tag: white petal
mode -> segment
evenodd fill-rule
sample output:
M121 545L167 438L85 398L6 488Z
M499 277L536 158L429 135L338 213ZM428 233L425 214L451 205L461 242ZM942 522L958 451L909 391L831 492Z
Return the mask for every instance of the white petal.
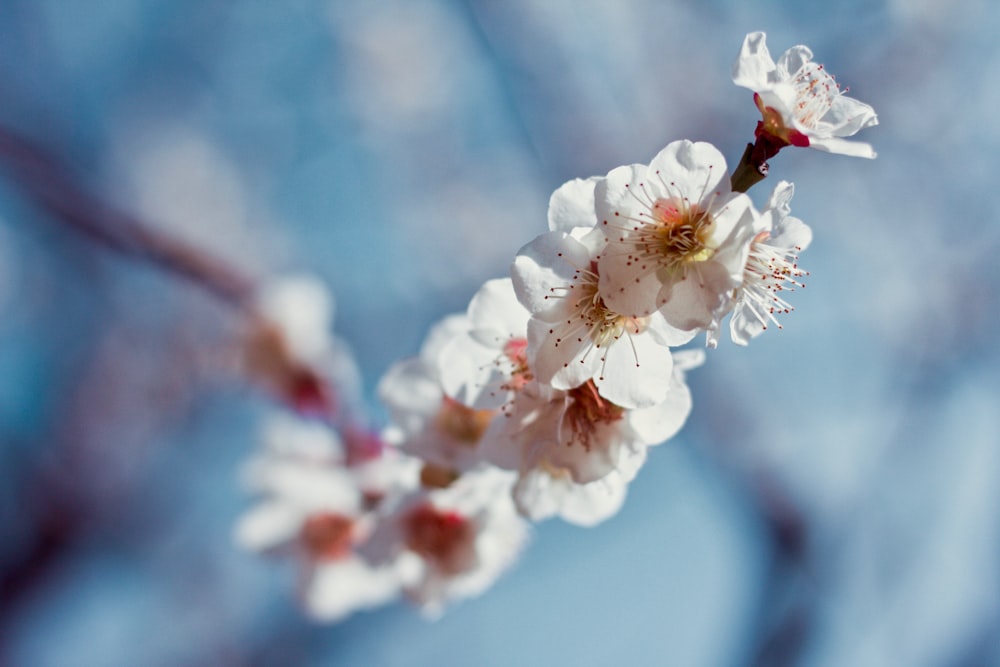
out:
M513 263L511 271L513 287L519 301L534 315L549 319L554 315L561 320L568 311L566 289L573 281L579 269L588 270L592 258L586 247L564 232L557 231L541 235L520 250Z
M434 325L427 334L420 350L420 358L433 366L445 345L452 339L458 335L467 334L470 329L470 325L466 312L447 316Z
M797 45L786 50L778 60L775 67L782 81L786 81L799 72L803 66L812 61L813 57L813 53L807 46L801 45Z
M871 145L867 143L847 140L835 137L823 138L818 138L810 137L810 142L809 147L826 152L853 157L858 157L870 159L876 158L877 154Z
M733 66L732 74L733 82L737 85L758 91L768 86L769 74L775 70L775 64L770 55L766 43L766 35L762 32L753 32L746 35L739 55Z
M301 527L304 515L300 509L286 503L273 501L259 504L247 512L240 518L234 529L234 539L241 547L255 551L263 551L287 543L296 538Z
M725 307L732 289L739 285L740 281L734 280L724 266L715 262L705 262L695 270L689 270L684 280L677 281L672 288L663 292L661 297L662 303L660 311L670 325L681 329L691 330L710 326L718 311Z
M513 337L524 337L528 313L518 301L510 278L488 280L473 297L468 308L468 313L473 337L481 343L493 347L501 348Z
M439 357L439 370L442 388L447 395L465 405L478 409L497 409L508 401L508 391L503 388L509 379L503 369L507 367L500 349L484 346L469 336L459 336L446 344Z
M302 593L303 603L310 616L316 620L328 622L340 621L356 611L385 604L398 595L400 584L394 571L388 568L373 569L356 556L343 560L316 565L304 583Z
M604 368L595 381L601 395L616 405L629 409L645 407L657 404L663 400L669 387L672 369L672 356L669 348L658 343L652 336L643 334L631 335L626 333L606 349Z
M567 470L575 483L584 484L601 479L615 470L622 437L622 430L617 422L611 424L599 423L593 425L593 430L586 445L580 441L571 424L565 419L560 423L559 438L545 449L545 456L552 466Z
M406 421L410 414L428 415L436 412L440 407L443 395L440 383L435 378L436 370L419 358L413 358L394 363L379 382L377 389L379 399L390 409L396 421Z
M568 232L577 227L593 227L597 221L594 204L594 187L600 177L592 177L588 179L574 179L564 184L554 192L550 199L548 211L548 222L550 230L559 230Z
M686 140L671 142L654 157L650 164L647 177L651 183L659 183L669 196L686 197L693 204L716 198L731 192L725 158L717 148L706 142L693 142Z
M651 446L661 443L674 436L682 427L691 411L692 403L690 392L687 386L675 374L673 384L665 399L661 404L647 408L633 411L628 415L629 424L643 443Z
M657 297L663 286L663 282L659 278L655 269L638 269L624 253L610 245L598 260L599 272L599 292L607 307L613 311L629 317L646 317L657 311Z
M532 319L528 324L529 357L536 379L539 383L552 385L556 389L570 389L578 386L593 377L599 366L599 353L588 354L588 350L593 346L588 336L581 343L566 323L554 324Z

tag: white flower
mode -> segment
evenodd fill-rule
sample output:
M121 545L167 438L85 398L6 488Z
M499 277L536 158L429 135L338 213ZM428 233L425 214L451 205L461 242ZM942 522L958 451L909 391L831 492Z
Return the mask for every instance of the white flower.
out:
M626 447L621 450L621 455L616 468L600 479L584 484L574 482L568 470L543 465L526 471L520 475L512 490L512 496L519 513L533 521L538 521L556 516L572 524L588 527L593 526L615 515L621 508L627 494L628 483L633 479L646 458L646 447Z
M523 547L529 535L528 524L516 514L508 492L513 481L511 474L492 468L481 467L465 474L445 489L421 489L402 501L394 510L380 520L365 550L374 563L399 561L404 574L404 592L429 616L438 616L449 602L478 595L491 585L500 574L512 564Z
M733 67L733 82L755 91L755 101L763 117L757 131L759 141L763 133L778 148L784 145L806 146L829 152L873 159L877 155L869 144L845 140L864 128L877 125L877 117L871 106L842 94L839 85L823 66L812 62L812 51L803 45L791 47L775 63L768 52L764 32L754 32L746 36L739 56Z
M509 402L514 393L527 383L532 377L528 366L526 328L529 312L518 302L510 278L487 281L473 297L468 308L468 331L445 344L438 357L441 382L446 394L464 405L477 409L497 409Z
M266 384L282 399L301 412L331 415L334 409L334 398L330 379L342 371L353 371L349 354L335 344L330 328L334 310L333 299L326 287L318 280L309 276L294 275L276 278L263 284L256 297L243 345L243 361L246 372Z
M790 215L790 201L794 193L794 185L781 180L776 186L765 209L755 225L755 233L744 273L743 284L737 289L734 299L734 309L730 324L731 337L735 343L743 345L766 329L770 322L781 328L776 316L780 313L789 313L793 308L784 298L784 293L804 286L798 279L808 274L797 265L798 254L808 246L812 237L811 230L800 220ZM709 332L710 343L717 332L717 328Z
M518 472L519 480L514 490L516 505L525 516L537 519L557 514L575 523L590 525L610 516L620 507L625 484L631 480L644 460L646 447L657 444L673 436L683 424L691 410L691 398L682 376L684 364L671 374L671 387L662 403L646 408L626 410L602 398L592 380L568 391L548 391L542 395L537 384L530 385L516 395L506 416L494 420L483 437L481 447L484 458L501 468Z
M623 407L630 408L652 405L662 400L669 384L671 357L668 346L686 343L694 334L673 329L658 313L645 317L630 317L609 309L598 292L599 279L597 257L606 245L604 231L595 227L597 219L594 202L595 185L604 179L593 178L567 182L550 198L549 223L554 231L540 236L520 250L512 266L512 279L518 299L531 313L528 329L528 361L536 380L559 389L571 389L593 378L602 396Z
M752 226L756 213L747 195L731 192L725 159L710 143L684 141L672 142L655 157L648 167L641 165L618 167L596 186L595 206L608 244L598 260L600 294L609 310L635 318L645 318L659 310L673 328L689 331L709 326L721 308L726 307L731 290L740 284L752 233Z
M318 620L339 621L357 610L384 604L399 594L402 573L391 561L374 568L358 555L357 549L367 538L371 529L370 518L365 514L360 490L347 472L274 456L260 458L247 470L250 485L265 495L265 499L241 518L235 529L235 538L240 545L253 551L270 551L284 549L296 555L301 563L300 595L307 612Z
M669 346L688 341L694 333L682 332L670 326L659 313L638 317L624 315L608 308L598 290L599 278L596 251L570 235L557 231L542 235L522 249L511 267L515 290L521 302L533 314L527 326L529 366L538 382L563 390L571 389L593 379L601 395L617 405L627 408L645 407L662 401L668 389L672 360Z
M435 473L441 482L472 468L480 461L477 445L495 411L470 408L447 396L441 385L438 359L442 349L454 336L466 334L469 328L467 317L464 314L448 317L432 329L418 357L401 361L392 366L379 383L378 392L380 398L390 411L391 423L382 433L385 441L430 464L425 470L425 477Z

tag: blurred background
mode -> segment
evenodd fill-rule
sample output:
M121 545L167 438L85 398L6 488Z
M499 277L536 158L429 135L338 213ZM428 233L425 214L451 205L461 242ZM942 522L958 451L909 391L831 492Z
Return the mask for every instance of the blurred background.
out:
M256 448L271 401L239 380L227 359L232 314L223 300L157 266L110 251L107 243L74 229L16 174L9 141L0 152L0 664L32 667L144 665L663 665L1000 666L1000 353L995 343L1000 307L1000 236L995 195L999 149L1000 4L984 0L846 0L821 3L723 0L346 2L334 0L6 0L0 4L0 126L47 152L82 191L259 279L291 270L318 274L336 294L335 332L354 348L374 415L373 386L391 362L415 354L430 323L464 307L483 280L503 275L517 249L545 229L547 197L562 182L648 159L674 138L712 141L735 163L759 118L748 91L731 85L730 68L746 32L765 29L772 54L806 43L853 96L875 106L882 124L860 136L880 152L873 162L803 150L782 152L752 196L762 205L777 178L796 182L793 213L814 227L815 241L800 261L811 272L807 289L791 296L798 310L743 350L725 341L690 378L696 409L678 438L652 451L620 515L590 531L554 522L539 525L526 556L492 590L431 624L402 605L361 613L336 627L310 624L295 606L293 565L242 552L232 544L232 523L250 503L238 480L238 465Z

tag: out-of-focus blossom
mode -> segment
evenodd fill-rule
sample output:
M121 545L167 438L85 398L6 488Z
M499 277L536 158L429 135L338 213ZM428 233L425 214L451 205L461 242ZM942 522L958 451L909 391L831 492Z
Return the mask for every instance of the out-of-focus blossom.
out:
M634 165L615 168L595 188L595 204L601 227L605 230L608 245L598 260L600 294L608 308L634 318L646 318L659 310L671 326L688 331L707 327L726 305L732 289L741 284L756 213L747 195L731 192L725 158L712 144L685 140L670 143L647 165Z
M248 326L243 348L246 372L266 385L281 399L302 413L329 415L334 411L334 387L322 367L335 358L337 350L331 331L334 308L332 296L323 284L310 276L297 275L278 278L264 284L259 291Z
M529 535L528 524L517 514L508 493L514 477L509 473L483 466L467 473L446 488L423 488L413 493L381 519L364 551L375 564L398 562L404 574L404 592L429 616L438 616L448 603L481 594L517 558Z
M877 124L877 117L872 107L843 94L839 85L823 66L812 61L812 51L804 45L792 46L774 63L767 48L765 32L753 32L746 36L732 73L734 84L754 90L754 100L762 115L756 132L759 143L762 139L773 147L765 159L785 145L816 148L823 151L873 159L877 155L869 144L845 140L860 130Z
M250 463L247 472L248 483L255 490L264 494L264 499L241 518L236 527L235 534L237 542L246 548L258 551L288 550L300 560L300 592L303 605L309 614L319 620L339 621L357 610L385 604L400 591L401 572L392 562L373 567L357 554L357 548L366 541L372 529L372 518L366 511L363 495L351 475L345 469L318 465L283 456L266 455Z

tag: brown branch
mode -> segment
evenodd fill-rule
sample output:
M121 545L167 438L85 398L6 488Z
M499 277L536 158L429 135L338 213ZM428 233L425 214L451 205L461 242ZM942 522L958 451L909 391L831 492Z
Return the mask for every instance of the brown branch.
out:
M254 293L255 281L249 276L202 250L147 225L126 213L115 209L82 188L55 156L39 145L7 128L0 126L0 164L53 219L118 253L151 263L169 272L181 276L229 303L243 309Z

